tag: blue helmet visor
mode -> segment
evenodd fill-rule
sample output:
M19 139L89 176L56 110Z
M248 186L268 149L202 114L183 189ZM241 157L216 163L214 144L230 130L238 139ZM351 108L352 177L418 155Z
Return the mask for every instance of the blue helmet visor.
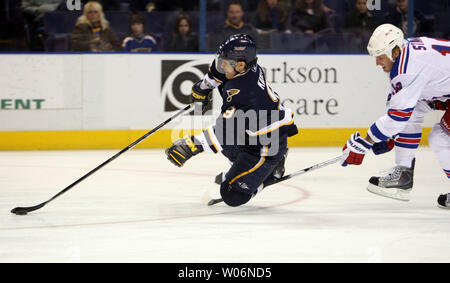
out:
M215 66L217 71L223 74L232 73L230 72L234 71L237 63L237 61L233 59L229 59L225 58L220 54L217 54L215 60Z

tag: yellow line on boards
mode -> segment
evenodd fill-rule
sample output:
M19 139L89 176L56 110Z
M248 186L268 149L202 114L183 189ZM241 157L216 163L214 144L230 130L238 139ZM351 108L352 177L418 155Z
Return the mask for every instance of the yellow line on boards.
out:
M84 131L8 131L0 132L0 150L60 150L83 149L116 149L124 148L151 130L86 130ZM368 128L337 128L315 129L303 129L299 128L299 134L288 139L288 145L293 147L297 146L301 147L322 146L343 146L352 133L359 130L364 136ZM203 130L161 129L153 134L136 146L136 148L165 148L170 146L176 140L181 138L186 135L194 135L199 133ZM421 145L428 145L428 135L432 128L424 128L421 143Z

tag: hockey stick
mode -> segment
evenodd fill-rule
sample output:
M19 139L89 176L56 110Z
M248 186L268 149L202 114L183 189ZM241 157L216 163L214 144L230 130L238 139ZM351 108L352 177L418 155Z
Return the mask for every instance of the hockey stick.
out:
M271 184L265 187L267 187L275 184L292 178L310 171L324 167L335 163L341 160L343 156L339 156L334 158L314 165L304 169L297 171L278 179ZM223 199L219 198L217 199L212 199L206 204L209 206L219 203L223 201Z
M37 210L41 208L76 185L97 171L101 168L115 159L125 152L132 148L138 144L165 125L171 121L175 118L191 110L192 105L190 104L165 121L160 124L156 127L132 143L98 166L90 171L86 174L71 184L48 200L38 205L29 207L17 207L11 210L11 214L12 213L19 215L25 215L29 212Z

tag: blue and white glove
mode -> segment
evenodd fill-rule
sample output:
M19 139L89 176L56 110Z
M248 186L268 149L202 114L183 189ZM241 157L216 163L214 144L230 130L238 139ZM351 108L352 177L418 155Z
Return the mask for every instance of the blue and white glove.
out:
M361 164L363 160L366 153L372 148L372 144L371 144L362 138L359 132L355 132L357 133L352 134L346 144L343 148L343 154L341 164L343 166L347 166L348 164L359 165Z

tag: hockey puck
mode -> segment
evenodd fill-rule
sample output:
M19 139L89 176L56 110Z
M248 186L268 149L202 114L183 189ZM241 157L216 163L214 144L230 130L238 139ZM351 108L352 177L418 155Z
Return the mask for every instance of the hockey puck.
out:
M26 215L27 213L27 211L23 209L13 208L15 209L11 210L11 212L17 215Z

